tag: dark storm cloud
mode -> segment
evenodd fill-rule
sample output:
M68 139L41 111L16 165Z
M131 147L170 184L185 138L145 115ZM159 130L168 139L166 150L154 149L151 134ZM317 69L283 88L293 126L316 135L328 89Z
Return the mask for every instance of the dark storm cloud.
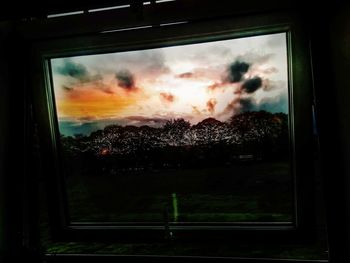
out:
M73 61L70 59L63 59L63 65L61 66L57 66L57 67L53 69L59 74L63 76L70 77L72 78L66 82L68 84L60 86L66 91L69 92L74 90L76 86L76 85L80 85L89 83L93 83L96 88L101 88L102 91L105 92L104 88L101 81L102 81L102 77L100 74L92 75L91 74L84 65Z
M130 71L126 70L120 70L122 71L118 71L115 75L115 77L118 81L118 83L119 87L123 88L127 90L132 90L136 88L135 85L135 80L133 75Z
M256 101L252 98L243 98L245 99L240 99L239 104L239 108L240 112L244 112L253 111L257 109Z
M228 74L227 78L228 82L234 83L239 82L241 81L243 76L248 70L250 66L248 63L237 60L238 61L236 61L229 65L228 70Z
M161 94L160 92L160 98L164 101L168 103L170 103L174 102L175 98L173 94L169 93L162 92Z
M236 98L231 101L219 115L219 116L223 116L227 115L232 116L232 114L237 114L245 112L259 110L257 105L255 99L251 97L247 97L249 98Z
M274 113L282 112L284 113L288 113L288 95L287 93L283 94L283 93L278 96L271 98L266 98L262 99L262 100L258 106L259 110L263 110L268 111Z
M278 112L288 113L288 96L285 94L279 94L281 95L275 97L262 99L259 104L254 98L251 97L242 99L239 100L239 112L256 111L264 110L273 113L280 113Z
M246 92L247 93L252 93L254 92L262 86L262 79L260 77L256 76L250 79L245 80L242 85L242 90Z
M70 59L64 59L63 62L63 66L57 67L56 72L64 76L69 76L80 80L84 80L89 77L89 75L88 71L84 65L79 63L74 62Z
M233 114L237 114L250 111L257 111L264 110L273 113L280 113L278 112L288 113L288 95L287 90L286 92L282 92L278 95L274 97L266 97L262 99L258 102L252 95L245 97L239 96L230 101L226 106L223 111L218 114L218 117L223 116L232 116ZM247 96L247 93L244 95Z

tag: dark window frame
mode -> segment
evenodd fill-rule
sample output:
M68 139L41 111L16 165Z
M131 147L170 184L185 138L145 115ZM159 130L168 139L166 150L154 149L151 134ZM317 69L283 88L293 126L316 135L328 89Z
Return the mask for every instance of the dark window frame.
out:
M78 224L69 222L67 214L67 205L59 153L58 128L50 76L48 59L52 57L89 54L98 52L105 53L110 51L126 49L130 50L130 44L134 49L167 45L190 43L202 40L214 40L220 37L236 38L246 36L282 32L287 32L288 38L289 70L289 90L290 123L294 180L295 188L295 222L291 224L253 224L209 225L201 224L182 226L170 226L171 231L175 231L175 238L181 240L202 240L209 236L213 239L247 242L280 242L284 243L293 242L303 242L315 238L314 205L312 199L312 193L314 172L312 165L313 150L312 145L312 86L310 58L307 39L300 22L297 18L283 14L269 15L249 15L240 17L187 23L166 28L157 27L104 34L96 34L85 36L74 36L57 39L46 39L33 42L34 73L32 84L32 89L36 119L38 124L44 163L43 170L47 180L50 222L53 237L57 240L117 240L138 242L147 241L163 240L167 237L168 226L153 225L145 226L136 225L90 224ZM119 46L115 44L120 39L129 39Z

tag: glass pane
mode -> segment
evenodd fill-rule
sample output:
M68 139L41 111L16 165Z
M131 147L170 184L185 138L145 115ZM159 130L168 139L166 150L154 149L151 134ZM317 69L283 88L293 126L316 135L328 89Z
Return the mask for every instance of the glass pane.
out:
M286 33L278 33L244 38L142 50L51 59L53 81L70 214L72 221L77 222L252 222L291 222L293 218L293 189L289 141L288 65Z

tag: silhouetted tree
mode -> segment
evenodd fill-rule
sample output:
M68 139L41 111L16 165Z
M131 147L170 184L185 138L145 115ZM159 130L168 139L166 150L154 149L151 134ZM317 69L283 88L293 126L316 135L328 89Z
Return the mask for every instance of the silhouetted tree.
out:
M203 165L216 164L230 160L235 156L248 153L266 157L271 156L275 158L287 158L289 151L289 142L288 115L281 113L274 114L265 111L245 112L233 116L226 122L222 122L213 118L207 118L193 126L187 121L181 118L167 121L163 127L156 128L145 125L140 127L132 126L109 125L102 130L92 132L89 136L79 135L73 136L61 136L61 145L65 162L73 173L77 173L81 170L85 174L108 172L131 167L131 168L170 165Z
M163 127L163 140L165 140L167 144L171 146L175 146L184 145L184 137L186 130L190 129L191 125L189 122L184 120L185 119L179 118L181 119L175 119L167 121Z

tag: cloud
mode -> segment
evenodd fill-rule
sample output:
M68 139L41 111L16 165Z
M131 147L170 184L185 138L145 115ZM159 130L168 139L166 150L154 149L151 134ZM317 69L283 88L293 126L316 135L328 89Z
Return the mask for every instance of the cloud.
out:
M256 101L254 98L250 97L245 98L241 98L241 96L239 96L230 101L225 108L218 116L219 117L225 116L227 118L240 113L250 111L259 110L257 106Z
M226 84L237 83L241 83L241 92L249 93L253 93L262 86L267 87L268 81L263 83L263 81L259 75L262 74L268 75L278 73L278 68L271 66L266 69L266 65L261 69L262 65L266 64L275 54L267 54L263 55L257 54L253 52L249 52L239 56L237 56L235 61L230 64L226 65L226 74L223 74L221 81L217 81L207 87L211 91L213 91L226 85ZM249 75L256 75L253 77L245 76L246 72Z
M144 72L146 72L150 74L162 74L167 73L170 71L168 66L165 63L165 58L163 53L155 50L146 50L148 51L143 51L138 58L138 62L137 60L136 63L142 63L144 66Z
M273 97L265 98L261 100L259 104L257 104L257 109L259 110L263 110L268 111L274 113L282 112L284 113L288 113L288 94L287 92L283 92L277 96Z
M202 114L198 108L197 106L192 106L192 113L197 115L201 115Z
M222 112L218 114L218 118L219 117L225 116L230 117L234 114L239 110L240 106L239 101L240 103L240 98L238 97L236 98L235 98L229 102Z
M276 48L280 47L282 43L286 41L285 37L283 35L277 36L277 35L273 37L271 37L266 41L266 45L271 48Z
M107 94L115 94L115 93L112 89L111 87L106 86L103 88L101 88L101 91Z
M81 80L85 80L89 75L88 71L84 65L73 61L70 59L64 59L63 62L63 66L61 66L57 67L56 72L64 76L68 76Z
M73 87L66 85L62 85L62 87L65 91L69 91L68 92L73 90Z
M228 70L228 74L227 78L228 82L234 83L239 82L241 81L243 76L248 70L250 66L248 63L239 61L240 60L236 60L236 61L229 65Z
M278 69L275 67L269 67L265 69L263 69L260 71L264 74L271 74L278 73Z
M158 117L153 117L135 116L130 116L125 118L128 122L129 125L133 125L140 126L147 125L159 127L166 123L167 121L167 119Z
M82 117L78 119L79 121L84 122L89 122L97 119L96 116L84 116L86 117Z
M176 75L177 78L190 78L194 77L194 73L192 72L187 72L180 74Z
M230 117L237 114L245 112L252 111L266 110L266 107L261 107L257 102L254 97L248 97L244 98L238 97L234 99L225 107L225 108L223 112L220 113L220 116L225 116ZM269 106L269 102L266 103L265 106Z
M254 92L262 86L262 79L260 77L256 76L252 78L244 81L241 87L243 91L245 91L247 93L252 93Z
M288 113L288 95L285 93L280 93L279 95L272 97L267 97L258 102L254 97L250 97L244 98L239 100L239 112L256 111L264 110L273 113L280 113L278 112Z
M107 84L102 81L97 80L99 81L94 81L90 83L89 82L89 86L95 89L99 90L104 93L111 95L116 93L115 86L110 84Z
M257 108L256 101L251 97L248 98L240 99L239 104L239 112L245 112L257 110Z
M223 86L228 83L240 83L240 90L234 93L238 94L243 92L248 94L253 93L261 87L262 87L263 82L261 78L262 77L256 76L248 79L244 77L244 74L247 73L251 65L246 62L245 62L237 60L235 62L231 63L228 67L227 74L228 74L226 78L225 78L220 82L216 82L207 87L209 88L208 89L212 91Z
M244 61L249 64L252 64L259 65L267 63L274 55L273 53L270 53L262 55L254 52L247 52L247 53L237 56L236 59L238 61Z
M265 91L269 91L279 89L287 89L286 82L284 81L273 81L268 79L264 79L263 82L263 90Z
M186 80L187 79L211 81L215 79L219 80L220 79L224 79L224 74L227 80L227 72L226 74L225 70L228 66L224 64L216 65L199 63L198 65L199 66L194 68L190 71L175 75L176 78L182 79ZM226 80L225 80L226 83L228 81Z
M208 89L212 91L217 90L215 89L220 88L225 84L221 82L216 82L208 86Z
M115 72L120 71L124 69L129 69L134 75L139 76L149 77L153 79L163 74L169 73L170 71L169 67L166 64L165 57L162 51L163 50L152 49L148 50L137 50L129 52L120 52L109 54L106 56L96 56L93 60L93 64L89 67L96 72L102 72L107 75L111 74L115 75Z
M133 75L130 71L126 70L120 70L122 71L118 71L115 75L115 79L116 78L118 82L118 86L127 90L132 90L136 89L135 84L135 80Z
M153 117L137 116L130 116L125 118L129 120L140 121L145 121L162 122L167 121L167 119L158 117Z
M63 85L62 87L66 92L70 92L70 94L71 98L80 93L85 89L89 90L91 89L98 90L101 92L108 94L115 94L115 92L113 89L113 87L102 82L102 80L93 80L89 82L81 82L79 81L75 83L71 83L70 85Z
M86 116L88 117L77 118L79 119L64 118L60 118L59 121L59 125L60 133L66 136L73 136L76 134L90 135L91 133L92 132L103 129L107 126L109 125L113 125L117 124L120 125L127 125L126 120L117 118L103 119L98 119L97 117L93 116Z
M68 78L65 83L60 87L65 91L70 92L74 90L77 86L82 87L87 87L84 85L91 83L97 88L100 88L102 85L102 76L99 74L92 75L87 69L85 65L76 62L71 59L63 59L63 65L54 67L54 71L63 76Z
M175 98L173 94L169 93L162 92L161 94L160 92L160 97L162 100L163 101L167 103L171 103L174 102Z
M212 114L216 113L215 112L215 107L217 103L217 100L214 98L212 98L208 100L206 104L207 108L208 111Z
M280 113L278 112L288 113L288 91L284 91L273 97L265 97L258 101L252 94L244 93L239 93L239 95L230 101L226 106L223 111L217 114L217 117L222 118L228 118L234 115L245 112L252 111L257 111L264 110L273 113Z

